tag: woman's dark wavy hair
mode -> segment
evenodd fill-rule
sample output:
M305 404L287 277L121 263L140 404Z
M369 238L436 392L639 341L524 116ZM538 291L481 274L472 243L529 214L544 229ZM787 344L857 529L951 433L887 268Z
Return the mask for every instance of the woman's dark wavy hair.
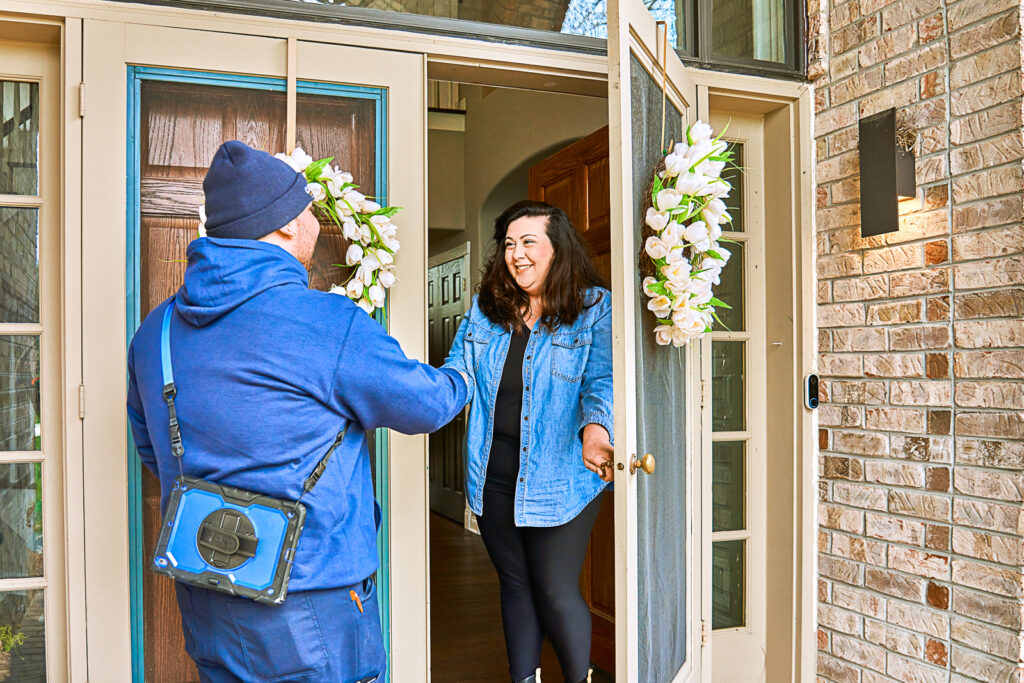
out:
M489 320L510 330L521 332L526 329L521 312L529 308L529 297L517 284L509 272L504 259L505 249L504 244L509 225L518 218L543 216L547 218L546 233L553 246L554 252L541 293L543 309L539 322L551 330L561 325L572 325L585 309L597 302L587 300L586 294L589 287L607 287L598 273L580 236L564 211L547 203L527 200L514 203L496 219L494 232L495 252L485 267L479 290L478 305Z

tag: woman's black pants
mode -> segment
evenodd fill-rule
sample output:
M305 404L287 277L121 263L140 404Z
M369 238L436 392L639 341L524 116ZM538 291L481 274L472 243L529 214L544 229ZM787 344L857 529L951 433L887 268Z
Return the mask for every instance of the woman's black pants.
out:
M603 493L589 503L579 515L564 525L553 527L517 527L514 522L514 494L485 489L482 515L478 519L482 538L499 576L503 625L511 675L514 681L531 676L539 666L543 638L546 633L554 648L566 681L586 680L589 665L591 638L591 614L579 588L580 576L589 538L601 505Z

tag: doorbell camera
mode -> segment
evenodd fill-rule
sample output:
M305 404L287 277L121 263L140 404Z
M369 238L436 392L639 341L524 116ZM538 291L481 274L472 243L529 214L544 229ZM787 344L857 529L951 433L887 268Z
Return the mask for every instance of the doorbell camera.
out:
M816 409L819 405L819 377L815 374L811 373L806 376L804 380L804 402L806 407L811 410Z

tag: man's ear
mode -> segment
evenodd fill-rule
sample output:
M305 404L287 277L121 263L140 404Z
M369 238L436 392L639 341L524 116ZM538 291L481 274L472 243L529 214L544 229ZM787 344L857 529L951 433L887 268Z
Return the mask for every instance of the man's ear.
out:
M278 232L282 233L287 238L294 238L297 236L299 229L298 220L297 217L279 229Z

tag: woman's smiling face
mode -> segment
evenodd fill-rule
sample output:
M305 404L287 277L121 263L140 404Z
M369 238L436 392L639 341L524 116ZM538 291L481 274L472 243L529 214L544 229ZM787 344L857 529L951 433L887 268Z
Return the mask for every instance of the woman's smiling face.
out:
M547 235L547 216L524 216L513 221L509 224L504 243L506 264L510 273L520 288L532 297L539 296L549 269L554 253L553 245Z

